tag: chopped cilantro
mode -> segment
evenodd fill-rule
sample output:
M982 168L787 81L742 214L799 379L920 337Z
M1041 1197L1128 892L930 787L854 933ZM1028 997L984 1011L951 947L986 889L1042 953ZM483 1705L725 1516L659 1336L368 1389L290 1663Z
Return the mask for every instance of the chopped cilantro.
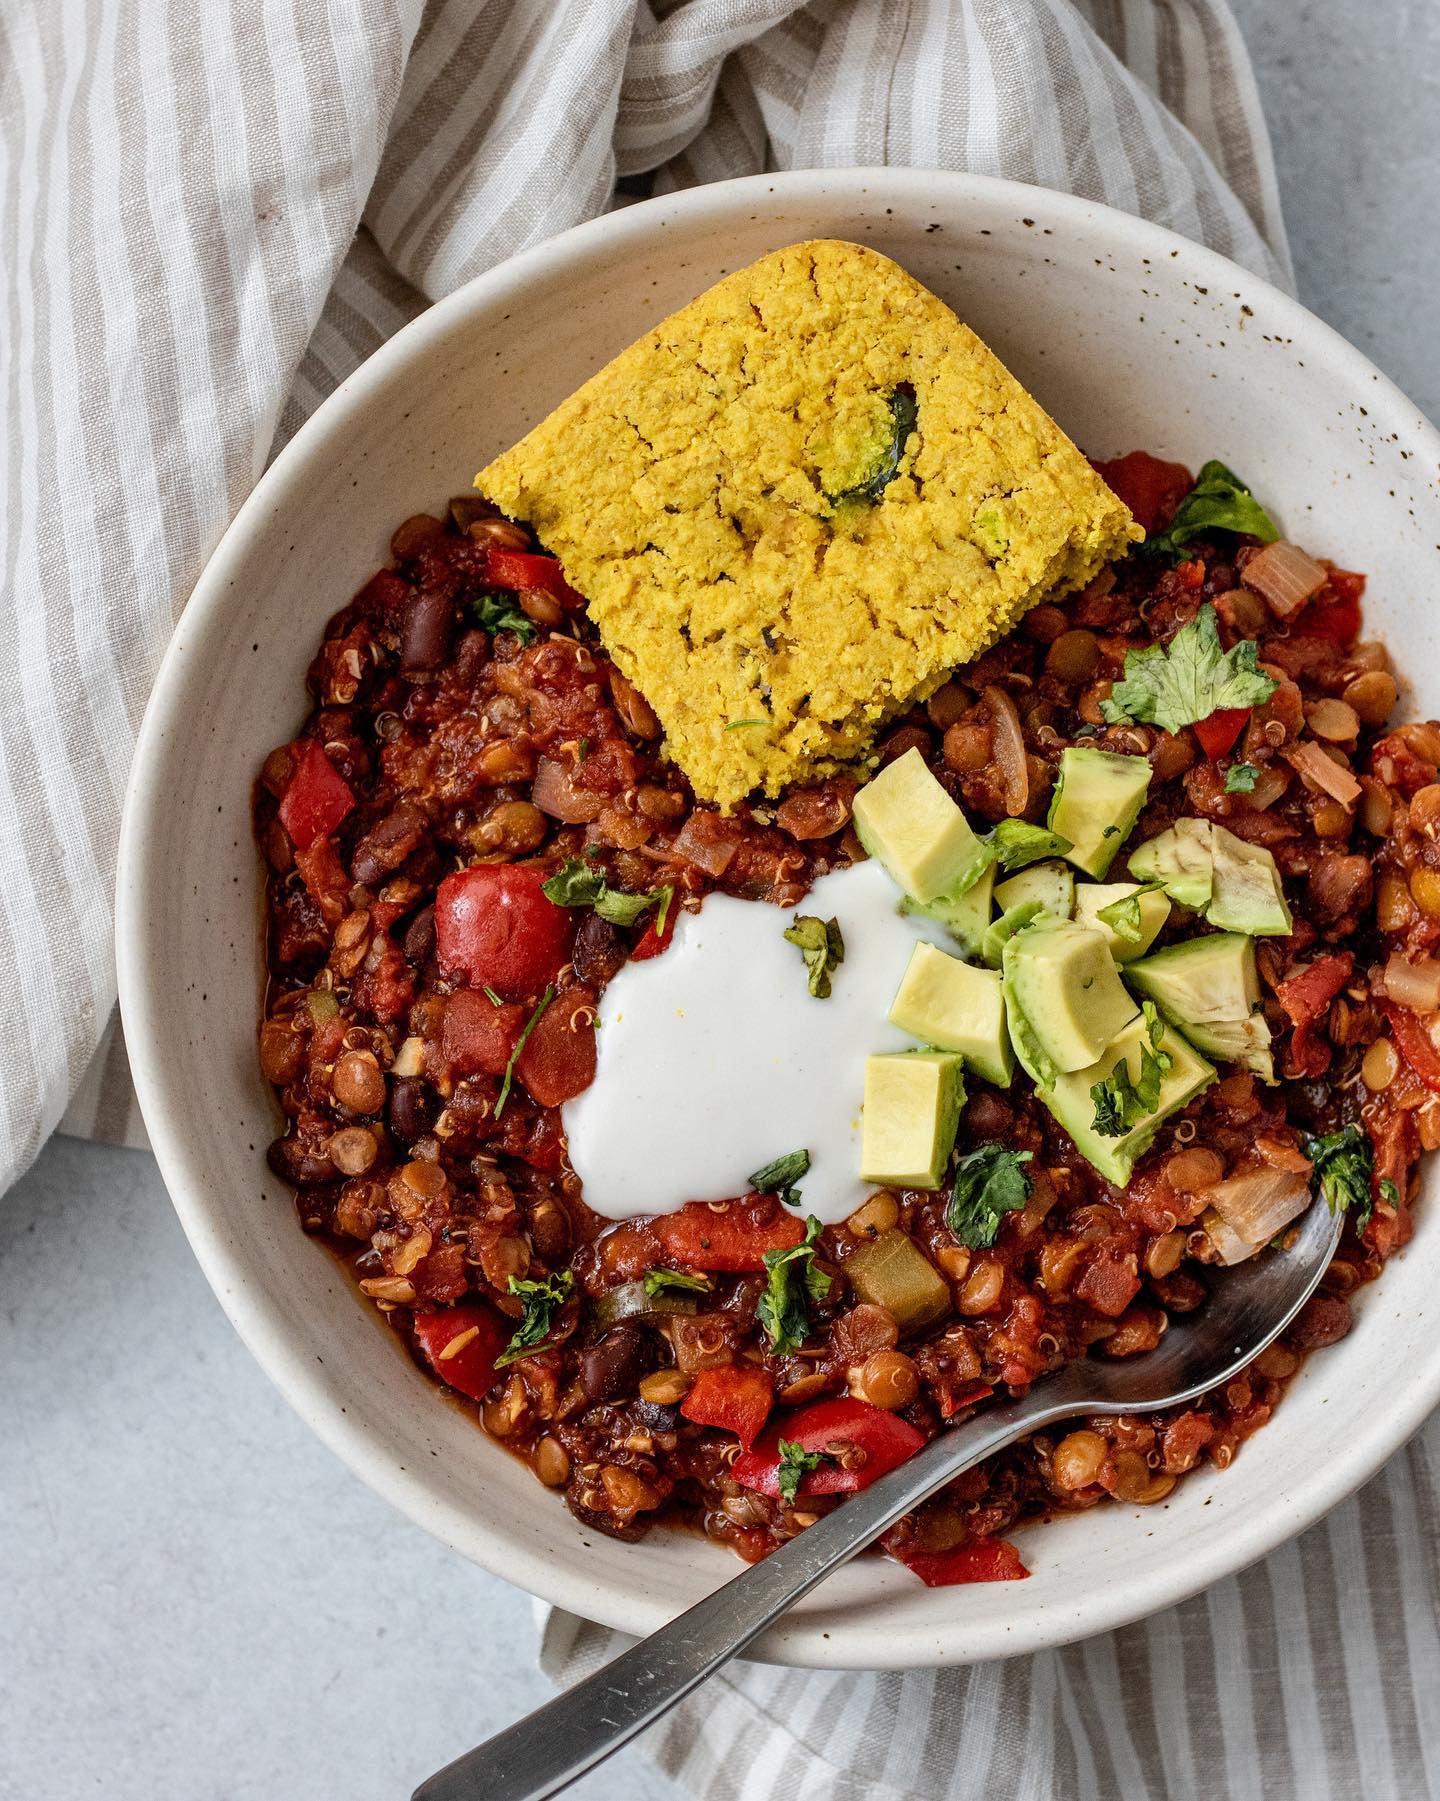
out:
M665 916L673 895L673 886L665 885L637 894L611 888L602 870L581 858L570 857L559 871L542 884L542 892L556 905L567 907L592 906L600 917L618 926L631 926L652 904L660 907L658 930L663 933Z
M493 1116L497 1120L501 1117L508 1100L519 1058L530 1035L554 997L554 987L548 985L521 1032L507 1063Z
M1168 555L1178 562L1185 560L1185 548L1201 533L1218 530L1248 535L1269 543L1279 538L1278 529L1238 476L1216 459L1204 464L1194 486L1182 500L1167 530L1149 535L1140 548L1145 555Z
M487 590L475 598L472 603L477 623L491 634L504 630L514 633L522 643L528 643L537 635L538 627L515 603L512 593Z
M751 1188L758 1193L774 1193L785 1205L797 1205L799 1200L797 1184L810 1168L809 1150L801 1149L780 1156L753 1173L748 1179Z
M707 1275L656 1267L646 1272L644 1279L644 1286L647 1296L655 1297L667 1289L698 1292L708 1292L712 1286Z
M568 1299L574 1284L574 1272L568 1268L538 1280L524 1280L511 1276L508 1283L509 1293L523 1298L524 1312L520 1324L496 1362L497 1369L548 1347L544 1342L550 1330L553 1313Z
M778 1491L781 1499L791 1506L795 1503L803 1477L828 1462L833 1463L838 1461L825 1452L807 1452L798 1442L779 1439L778 1446L780 1460L778 1471Z
M811 1215L806 1221L805 1241L791 1249L766 1251L763 1258L768 1283L757 1304L757 1316L772 1350L783 1356L800 1347L810 1330L808 1300L824 1298L831 1286L831 1277L814 1265L815 1246L822 1230L820 1221Z
M1163 1077L1172 1066L1173 1059L1169 1053L1160 1048L1165 1028L1152 1002L1144 1001L1142 1008L1150 1044L1141 1048L1141 1068L1138 1080L1132 1080L1127 1061L1122 1057L1109 1076L1091 1086L1090 1094L1095 1107L1093 1129L1101 1136L1120 1137L1158 1108Z
M1394 1182L1388 1178L1382 1178L1378 1184L1381 1198L1391 1209L1398 1209L1400 1202L1400 1194L1398 1188Z
M1225 793L1250 793L1254 791L1260 772L1259 767L1250 763L1242 762L1234 764L1227 770L1224 788Z
M773 723L768 719L739 719L727 723L723 729L727 731L756 727L764 727Z
M1215 608L1206 602L1193 621L1174 635L1167 648L1156 645L1126 654L1124 679L1117 683L1100 707L1108 723L1147 722L1172 732L1205 719L1219 709L1251 708L1268 700L1278 684L1258 668L1256 643L1244 638L1228 652L1221 649Z
M845 952L843 939L837 920L822 921L818 916L796 915L792 925L785 930L784 937L801 951L808 973L808 991L814 998L828 998L831 993L831 977L835 968L844 961Z
M1031 1192L1031 1183L1022 1166L1032 1160L1031 1151L1016 1152L996 1143L988 1143L961 1156L956 1163L952 1197L946 1207L945 1222L959 1243L971 1249L982 1249L994 1244L1004 1214L1024 1207Z
M489 999L492 1005L498 1008L503 1005L502 999L493 987L485 985L482 990L488 1000Z
M1304 1149L1312 1164L1312 1185L1325 1200L1331 1212L1343 1209L1353 1210L1356 1229L1361 1231L1368 1224L1373 1208L1371 1183L1373 1156L1370 1140L1361 1127L1352 1123L1333 1133L1304 1140Z
M1096 917L1110 928L1118 939L1127 944L1139 944L1143 935L1142 896L1163 887L1160 882L1147 882L1139 887L1135 893L1111 903L1097 911Z

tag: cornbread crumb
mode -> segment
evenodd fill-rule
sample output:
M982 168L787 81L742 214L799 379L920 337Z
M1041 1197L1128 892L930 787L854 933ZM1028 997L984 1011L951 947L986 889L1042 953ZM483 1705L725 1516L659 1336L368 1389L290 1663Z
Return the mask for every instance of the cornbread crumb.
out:
M701 797L727 807L754 790L772 794L863 756L882 725L1005 634L1028 608L1083 585L1142 533L1076 448L954 312L888 258L856 244L821 239L777 251L720 282L622 353L475 479L478 489L511 516L529 523L583 595L609 655L655 709L672 755Z

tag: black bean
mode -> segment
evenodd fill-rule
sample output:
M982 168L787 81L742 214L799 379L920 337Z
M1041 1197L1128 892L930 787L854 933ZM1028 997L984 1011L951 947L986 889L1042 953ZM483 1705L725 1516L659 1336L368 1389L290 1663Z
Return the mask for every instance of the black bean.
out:
M413 800L405 798L373 826L357 847L352 862L352 874L357 881L372 886L403 864L418 845L425 832L427 823L423 809Z
M283 1180L295 1186L317 1185L337 1181L337 1173L325 1146L310 1148L292 1135L274 1141L268 1148L267 1160L272 1170Z
M425 1137L436 1119L435 1097L428 1084L420 1077L392 1079L388 1104L388 1126L396 1139L407 1144Z
M645 1343L642 1333L634 1327L619 1326L583 1352L581 1362L581 1381L587 1398L592 1401L608 1400L635 1390L645 1365Z
M638 1421L649 1430L657 1432L673 1431L677 1428L680 1416L676 1407L647 1401L642 1399L637 1402L635 1410Z
M611 980L625 961L625 952L620 933L615 926L591 911L584 916L577 931L573 951L573 963L577 977L587 986L598 990Z
M417 913L407 926L403 941L403 949L406 959L414 966L421 967L429 960L435 941L434 905L428 905Z
M401 664L406 671L425 671L441 667L447 659L455 620L455 607L452 599L443 593L420 592L411 602L406 614L401 637Z

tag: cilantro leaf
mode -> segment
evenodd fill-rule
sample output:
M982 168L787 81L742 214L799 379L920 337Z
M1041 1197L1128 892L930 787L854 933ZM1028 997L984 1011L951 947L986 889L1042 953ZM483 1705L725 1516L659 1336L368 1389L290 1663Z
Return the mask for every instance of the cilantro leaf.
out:
M1201 469L1195 485L1182 500L1167 530L1149 535L1139 549L1143 555L1169 555L1177 561L1184 561L1184 548L1200 533L1219 530L1248 535L1269 543L1279 538L1278 529L1238 476L1218 460L1208 461Z
M502 1353L495 1361L497 1369L548 1347L545 1342L555 1310L563 1306L573 1289L574 1271L567 1269L538 1280L524 1280L511 1276L508 1283L509 1293L523 1298L524 1312L520 1324Z
M493 634L502 630L513 632L523 643L529 643L536 635L539 627L515 603L513 594L488 590L475 597L472 604L476 619L481 628Z
M644 1285L646 1296L655 1297L667 1289L698 1292L708 1292L712 1284L706 1275L658 1267L647 1271L644 1277Z
M528 1039L554 997L553 985L548 985L517 1039L505 1069L493 1116L494 1120L499 1120L507 1104L519 1058Z
M1065 855L1072 847L1071 841L1043 827L1012 818L1001 821L980 840L991 853L991 859L999 864L1004 871L1011 872L1045 857Z
M800 948L808 973L808 992L814 998L828 998L832 992L831 977L834 969L844 961L845 953L843 938L836 918L824 922L818 916L796 915L792 925L785 930L784 939Z
M1141 1067L1138 1079L1132 1079L1126 1059L1122 1058L1107 1077L1092 1085L1090 1092L1095 1109L1092 1127L1100 1136L1121 1137L1158 1107L1163 1079L1174 1063L1171 1054L1160 1048L1165 1028L1152 1002L1146 1001L1141 1004L1150 1045L1141 1046Z
M659 905L658 928L663 933L665 916L673 895L673 887L668 884L637 894L611 888L603 871L583 858L573 857L566 859L560 870L542 884L542 893L556 905L567 907L591 906L600 917L618 926L631 926L653 905Z
M801 1345L810 1332L809 1299L822 1299L831 1288L831 1277L814 1265L815 1246L822 1230L821 1222L811 1215L807 1218L805 1241L791 1249L766 1251L763 1258L768 1283L757 1304L757 1317L775 1354L787 1355Z
M956 1164L952 1197L946 1207L946 1224L959 1243L971 1249L985 1249L994 1243L1004 1214L1025 1207L1032 1185L1022 1166L1032 1160L1031 1151L1016 1152L996 1143L988 1143L960 1157Z
M1127 944L1138 944L1143 936L1142 897L1161 888L1160 882L1145 882L1135 892L1097 910L1096 917L1110 928L1118 939Z
M1258 649L1253 640L1243 639L1228 652L1221 649L1215 609L1207 601L1193 621L1177 632L1166 647L1156 645L1126 653L1124 677L1100 704L1108 723L1147 722L1172 732L1205 719L1219 709L1251 708L1268 700L1278 684L1258 668Z
M1356 1230L1364 1230L1373 1212L1372 1187L1373 1151L1369 1138L1362 1128L1352 1123L1337 1132L1304 1140L1304 1149L1312 1164L1312 1186L1325 1200L1331 1212L1343 1209L1354 1209Z
M1254 791L1260 772L1259 767L1250 763L1242 762L1231 765L1227 772L1224 787L1224 793L1250 793Z
M774 1193L785 1205L798 1205L799 1191L795 1185L806 1175L810 1166L809 1150L802 1149L781 1155L748 1177L750 1188L759 1193Z
M778 1471L778 1491L781 1499L792 1507L797 1498L800 1485L805 1475L819 1468L825 1463L839 1461L824 1452L808 1452L798 1442L779 1439L778 1446L780 1460Z

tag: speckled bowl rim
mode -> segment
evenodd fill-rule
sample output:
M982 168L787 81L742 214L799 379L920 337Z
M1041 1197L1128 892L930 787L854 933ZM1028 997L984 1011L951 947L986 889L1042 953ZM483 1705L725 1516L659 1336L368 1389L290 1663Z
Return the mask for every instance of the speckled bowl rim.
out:
M149 901L166 872L147 863L146 852L162 801L156 776L167 737L184 723L188 672L203 657L209 628L233 602L231 578L253 536L273 529L270 522L381 379L425 357L432 344L466 313L539 276L562 276L573 257L602 243L614 250L650 239L669 222L709 215L716 229L754 207L844 198L922 207L1012 209L1016 221L1042 203L1046 217L1104 248L1115 245L1151 258L1157 273L1178 255L1191 281L1263 297L1269 318L1316 364L1325 363L1367 402L1372 419L1440 470L1440 436L1405 395L1348 342L1291 298L1225 258L1146 221L1082 199L993 178L947 172L879 168L781 173L719 183L646 202L574 227L472 280L400 331L340 385L271 465L220 541L198 582L163 661L137 743L123 818L117 881L117 953L119 988L132 1074L160 1170L202 1269L244 1343L297 1412L353 1471L407 1516L484 1568L542 1598L628 1631L652 1630L655 1610L613 1582L558 1581L546 1558L491 1531L473 1511L445 1502L378 1455L365 1423L339 1411L282 1317L247 1287L245 1260L227 1243L196 1179L202 1151L172 1102L156 1000L163 948L147 940ZM751 1655L797 1666L871 1668L977 1661L1034 1652L1114 1629L1181 1601L1260 1558L1310 1525L1371 1477L1440 1403L1440 1343L1351 1442L1315 1463L1268 1511L1257 1511L1204 1554L1176 1560L1171 1576L1143 1581L1111 1571L1084 1603L1046 1613L1020 1603L1005 1629L938 1615L927 1649L908 1638L888 1643L885 1622L869 1617L855 1633L797 1630L759 1644Z

